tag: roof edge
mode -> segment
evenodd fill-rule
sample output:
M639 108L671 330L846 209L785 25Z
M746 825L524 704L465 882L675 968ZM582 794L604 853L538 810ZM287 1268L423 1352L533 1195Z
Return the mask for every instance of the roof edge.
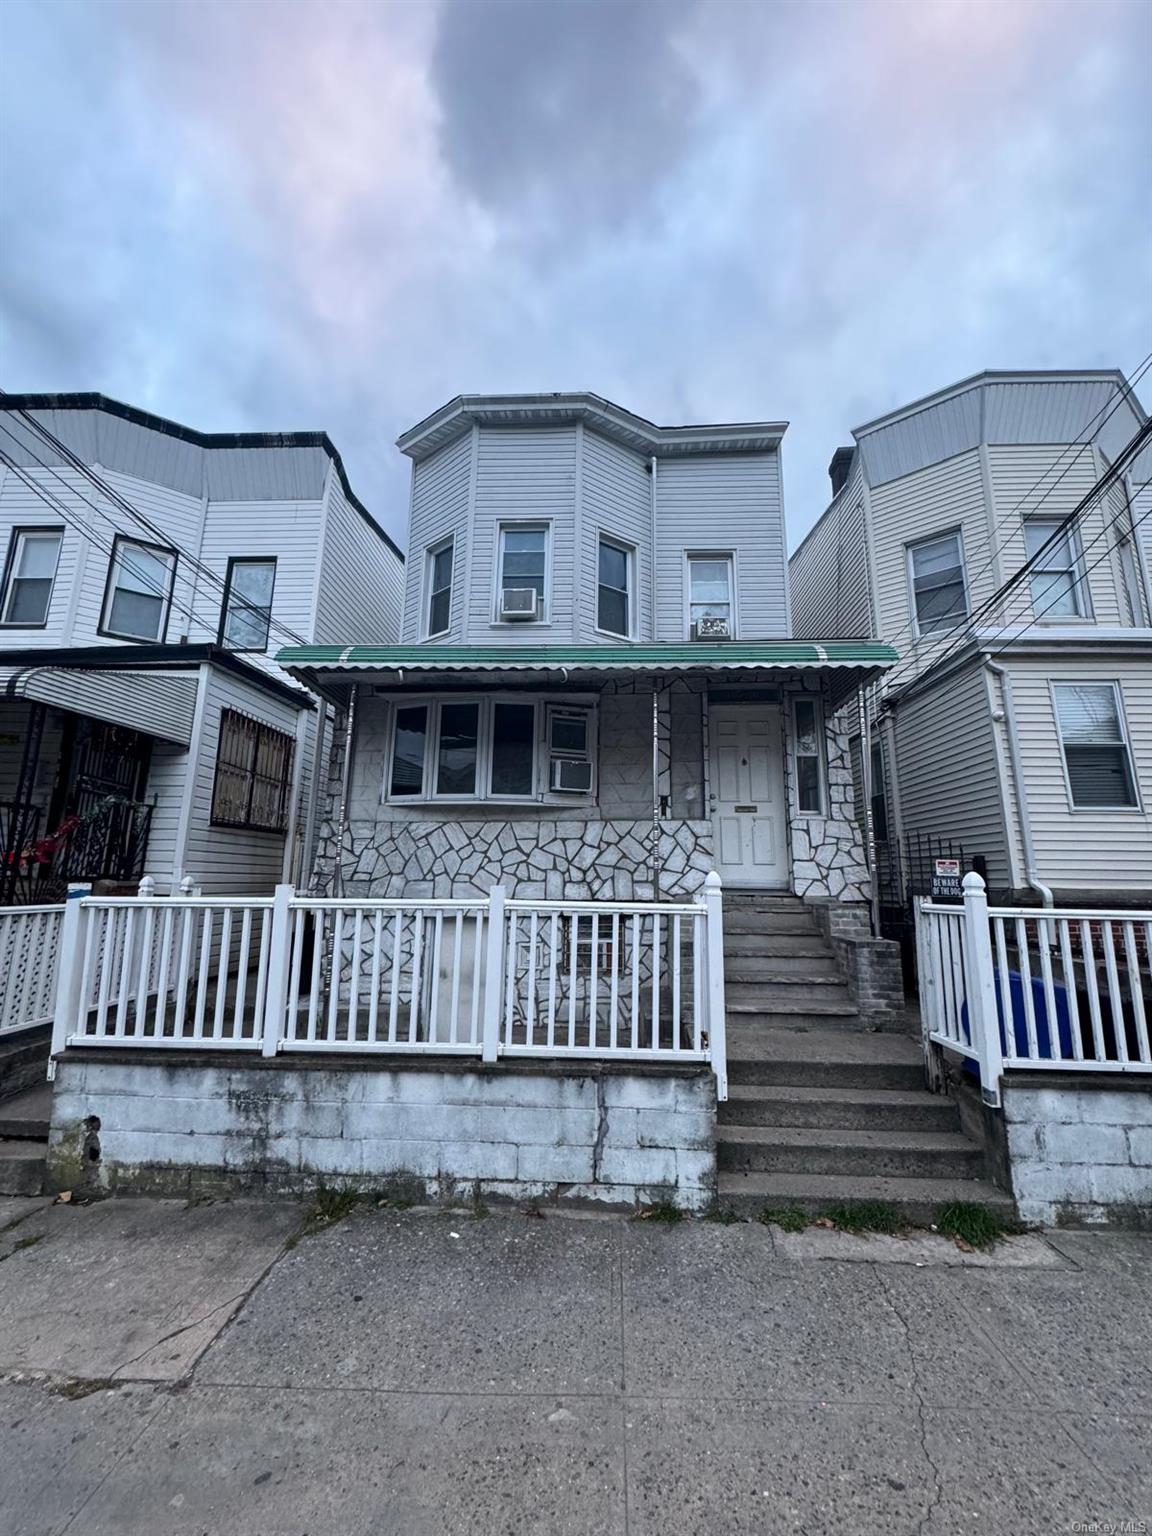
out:
M882 427L888 426L984 384L1047 382L1081 382L1087 380L1110 381L1125 389L1129 388L1127 378L1119 367L1106 369L1029 370L985 370L885 413L851 430L856 440ZM1135 391L1130 394L1135 399Z

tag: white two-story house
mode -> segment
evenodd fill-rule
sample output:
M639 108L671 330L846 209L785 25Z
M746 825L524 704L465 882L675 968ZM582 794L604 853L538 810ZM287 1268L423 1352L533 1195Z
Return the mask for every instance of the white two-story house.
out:
M1152 447L1126 461L1125 452L1147 418L1116 371L979 375L868 423L832 458L833 500L789 560L793 610L797 635L878 635L903 656L875 689L869 751L852 749L858 787L871 783L872 826L893 909L901 907L910 889L927 890L934 855L953 853L982 869L992 890L1034 903L1147 903L1152 894L1152 641L1147 560ZM1119 464L1100 495L1093 490Z
M661 900L691 895L714 868L731 890L793 892L811 900L866 903L869 877L854 809L846 733L860 687L895 657L868 640L800 644L791 637L780 469L781 422L661 428L591 393L458 397L401 436L398 446L412 461L411 515L402 631L398 645L364 646L349 632L326 646L284 648L279 657L289 671L347 707L352 747L347 768L339 767L320 846L318 883L349 896L465 896L499 884L523 899Z
M165 893L188 874L206 892L260 892L308 867L315 816L318 754L323 751L327 712L271 659L284 643L337 639L388 642L397 636L403 581L402 556L351 491L339 456L324 433L205 435L98 395L6 395L0 398L0 753L0 901L56 900L68 879L127 883L149 873Z

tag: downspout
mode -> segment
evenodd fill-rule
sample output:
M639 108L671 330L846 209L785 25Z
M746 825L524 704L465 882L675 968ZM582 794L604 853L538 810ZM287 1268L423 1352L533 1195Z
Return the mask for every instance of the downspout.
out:
M1040 895L1043 905L1050 908L1055 905L1053 891L1038 879L1036 868L1036 859L1025 784L1022 770L1010 676L1005 668L986 657L984 663L985 668L999 679L1003 704L1003 717L1010 769L1018 812L1018 817L1025 864L1025 877L1029 887Z
M333 875L333 896L343 896L342 860L346 835L349 827L348 811L354 738L356 707L359 684L351 685L347 714L341 782L341 794L337 830L338 836Z

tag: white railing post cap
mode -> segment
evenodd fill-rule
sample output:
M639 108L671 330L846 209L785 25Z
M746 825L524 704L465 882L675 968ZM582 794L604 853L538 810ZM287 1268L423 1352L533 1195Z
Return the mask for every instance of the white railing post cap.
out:
M149 898L154 897L156 889L156 883L154 878L148 875L144 875L141 879L139 883L137 895L142 898Z
M973 870L965 874L962 881L962 888L965 894L974 893L982 893L986 888L985 882L978 872Z
M194 895L196 887L194 877L190 874L185 874L182 878L179 885L180 892L186 896Z
M722 881L718 872L714 870L708 872L705 878L704 884L707 889L718 890L722 888Z

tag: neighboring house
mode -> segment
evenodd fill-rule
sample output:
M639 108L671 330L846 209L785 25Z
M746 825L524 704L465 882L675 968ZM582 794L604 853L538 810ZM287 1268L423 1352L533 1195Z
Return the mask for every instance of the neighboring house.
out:
M1146 417L1118 371L981 374L854 430L854 446L837 450L831 464L834 498L789 560L794 620L797 636L877 636L898 648L903 658L877 688L869 753L852 743L860 799L869 780L879 868L889 877L888 900L900 907L909 886L925 890L932 855L953 852L982 866L992 890L1028 901L1147 904L1152 892L1152 625L1148 568L1152 473L1152 448L1143 451L1104 496L1063 532L1059 528L1140 429ZM1012 591L990 602L1025 559L1039 553L1038 565Z
M353 719L351 772L337 766L331 813L321 832L318 886L352 896L455 896L485 892L496 883L525 899L666 900L694 893L714 867L730 889L797 893L808 900L864 904L870 881L853 803L846 735L860 685L895 657L870 642L798 644L791 637L779 455L783 423L658 427L592 394L458 397L402 436L398 446L413 462L409 557L400 645L363 647L351 631L320 647L285 648L278 657L291 673L348 707Z
M205 892L261 892L308 866L315 805L315 773L327 713L271 660L286 639L388 641L396 636L404 574L399 552L352 493L338 455L324 433L206 435L94 394L0 396L0 775L0 902L58 899L66 880L136 881L146 871L165 893L189 873Z

